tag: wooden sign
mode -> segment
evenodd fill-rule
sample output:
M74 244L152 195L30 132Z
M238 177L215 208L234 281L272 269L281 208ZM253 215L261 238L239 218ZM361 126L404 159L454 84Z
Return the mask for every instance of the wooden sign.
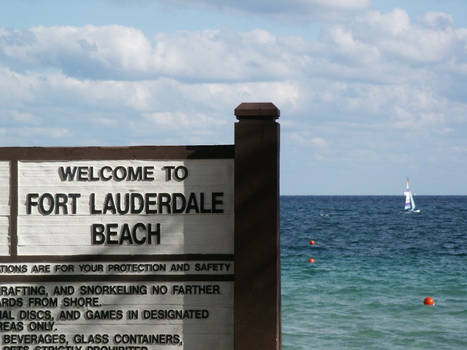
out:
M7 161L0 161L0 255L8 255L9 251L9 225L10 203L10 163Z
M219 350L280 348L280 280L278 218L278 125L275 121L279 111L271 104L242 104L237 109L236 144L221 146L167 146L51 148L0 148L0 346L6 350L78 350L215 349ZM252 137L251 131L261 133L262 138Z

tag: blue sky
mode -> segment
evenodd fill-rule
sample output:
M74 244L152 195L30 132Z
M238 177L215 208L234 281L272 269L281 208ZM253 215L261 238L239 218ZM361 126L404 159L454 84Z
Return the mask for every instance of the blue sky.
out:
M33 1L0 1L0 146L42 146L224 144L233 142L234 108L241 102L271 101L281 110L281 194L402 194L407 175L416 194L467 194L467 2L460 0L414 0L405 2L385 0L236 0L167 0Z

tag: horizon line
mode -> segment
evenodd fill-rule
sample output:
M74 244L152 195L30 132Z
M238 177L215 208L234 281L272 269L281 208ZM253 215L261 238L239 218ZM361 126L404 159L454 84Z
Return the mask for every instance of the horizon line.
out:
M402 197L405 195L401 194L280 194L280 196L303 196L301 197L310 196L338 196L342 197L346 196L351 197L351 196L356 197L361 196L359 197L380 196L385 196L389 197L394 196L398 196ZM450 196L454 197L457 196L462 197L462 196L466 197L467 195L467 194L414 194L418 197L440 196L446 196L446 197Z

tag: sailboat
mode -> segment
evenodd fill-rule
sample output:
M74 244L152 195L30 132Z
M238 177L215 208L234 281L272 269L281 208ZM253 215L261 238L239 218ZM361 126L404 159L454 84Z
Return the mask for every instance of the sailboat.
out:
M413 212L418 213L421 211L418 209L416 209L414 198L409 186L409 178L407 178L406 185L406 190L404 191L405 199L405 203L404 210L407 212Z

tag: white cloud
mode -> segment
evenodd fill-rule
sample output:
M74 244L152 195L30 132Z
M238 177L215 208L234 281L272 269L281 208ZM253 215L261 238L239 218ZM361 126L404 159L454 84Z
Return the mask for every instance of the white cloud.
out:
M167 129L191 129L189 130L204 128L208 125L212 127L213 126L226 124L225 120L220 120L201 113L189 114L181 112L157 112L155 113L151 113L143 114L144 118L150 120L155 126Z
M36 124L40 122L40 119L36 116L32 114L27 112L23 112L14 110L9 110L11 111L0 111L0 116L3 120L10 119L15 122L26 124Z
M441 29L449 27L454 25L454 20L452 16L446 13L438 12L428 12L423 16L422 20L424 24L430 27Z
M195 32L182 31L171 34L158 33L153 40L148 39L142 32L133 28L118 26L86 27L38 27L25 31L0 31L0 58L16 71L61 71L70 76L87 79L101 79L136 80L168 77L191 81L256 81L292 77L311 61L302 48L290 45L291 40L296 44L301 42L300 38L279 38L265 30L257 30L241 33L224 30L207 30Z
M378 11L372 11L363 17L361 17L358 21L364 25L368 25L371 27L368 29L376 29L380 33L389 33L394 36L402 35L410 30L410 19L406 11L398 8L396 8L390 12L386 13L382 13ZM369 35L373 32L369 31Z
M262 20L307 21L325 18L334 20L322 22L320 35L307 37L278 35L274 30L255 29L243 32L227 28L190 31L159 32L151 35L136 28L121 26L74 26L36 27L26 30L0 29L0 142L4 145L86 145L231 143L233 139L234 108L242 101L272 101L281 109L282 149L285 162L304 165L309 157L317 170L326 165L331 169L359 169L362 175L372 166L387 169L429 160L441 164L455 158L458 166L466 148L467 68L467 30L456 26L450 13L428 12L419 19L411 18L403 8L385 12L368 10L369 1L320 0L266 1L198 1L182 2L187 7L204 6L208 18L211 9L220 8L224 11L263 16Z
M194 143L229 143L232 136L231 124L235 121L233 110L241 101L266 101L273 100L282 107L294 110L299 102L299 86L291 82L199 83L185 83L165 78L141 81L84 80L77 77L71 77L59 72L43 73L15 73L4 69L0 98L4 112L1 113L0 121L9 123L11 127L7 128L8 138L2 137L3 145L28 145L35 142L55 144L60 138L64 144L91 144L154 143L171 144L182 138ZM18 86L18 94L11 94L10 86ZM188 135L208 135L201 140ZM21 105L21 113L15 109ZM83 133L86 137L76 137ZM51 125L55 126L51 129L47 129Z
M122 26L48 27L37 27L27 31L13 31L1 30L0 35L0 58L5 64L9 75L24 72L59 74L78 79L82 82L89 80L122 80L135 81L159 79L163 77L183 82L247 82L297 80L317 76L338 77L388 83L403 79L407 80L419 78L424 65L437 64L434 69L466 74L467 30L454 28L442 13L427 14L425 19L417 24L412 23L404 10L396 9L387 13L372 11L357 18L352 24L342 23L325 28L319 40L306 41L299 37L281 37L264 30L237 32L225 29L221 30L186 31L171 33L160 33L149 39L139 30ZM439 28L425 25L426 21L434 23L442 19L448 24ZM142 91L136 99L142 101L148 98ZM429 79L435 73L430 66ZM401 69L407 71L400 75Z
M318 150L316 149L321 149L321 150L327 146L328 146L328 143L324 138L320 137L313 136L312 132L306 131L299 131L297 132L293 132L289 134L288 135L289 138L298 145L303 146L311 146L313 149Z
M274 18L286 21L301 20L310 21L310 20L335 18L347 12L365 9L370 6L372 0L290 0L286 1L280 0L257 0L253 1L241 0L226 0L222 1L214 0L161 0L159 1L170 6L177 6L178 11L182 5L183 6L205 9L218 10L243 14L251 14Z
M459 135L465 134L467 96L460 87L465 86L467 61L467 30L455 28L450 16L440 13L427 14L420 22L413 22L404 10L396 9L386 13L370 11L349 22L345 21L325 27L319 38L284 37L262 29L242 32L224 29L159 33L151 38L137 29L120 26L39 27L24 31L0 30L0 104L12 120L8 126L0 125L3 144L59 143L90 144L150 144L199 143L232 143L233 109L242 101L272 101L280 108L285 150L295 147L318 161L356 163L410 161L413 156L403 154L408 150L433 149L433 140L438 140L444 150L465 145Z
M109 72L132 70L135 73L147 70L152 48L151 44L141 31L133 28L114 25L100 27L90 25L82 27L63 26L59 27L37 27L24 31L0 31L0 56L9 61L14 66L22 65L27 68L39 68L54 67L67 72L72 75L106 77Z
M56 138L63 138L69 135L71 131L65 128L55 128L51 127L53 128L23 128L16 130L17 133L23 137L30 137L43 136L45 135L49 137Z
M330 50L342 60L345 61L350 61L358 62L362 64L373 64L379 61L381 55L377 46L370 45L354 37L353 33L345 29L341 26L334 26L328 31L327 38L329 41L328 46L325 50Z
M441 13L428 13L420 23L412 23L407 12L401 9L395 9L390 12L384 13L376 11L372 11L358 18L353 29L362 41L377 47L383 55L389 58L396 58L406 62L419 63L437 63L447 58L466 43L465 38L462 38L461 31L454 29L452 19L449 15ZM437 23L443 23L442 26L434 25Z
M35 99L33 91L40 83L34 75L26 75L15 72L5 67L0 66L0 103L4 106L13 103L20 105L25 102L31 101Z
M65 128L45 127L24 127L18 128L15 127L11 128L1 128L2 132L1 133L5 135L8 142L10 140L14 142L15 140L22 139L23 141L23 145L35 145L38 138L42 138L47 137L56 140L64 139L71 134L70 130Z

